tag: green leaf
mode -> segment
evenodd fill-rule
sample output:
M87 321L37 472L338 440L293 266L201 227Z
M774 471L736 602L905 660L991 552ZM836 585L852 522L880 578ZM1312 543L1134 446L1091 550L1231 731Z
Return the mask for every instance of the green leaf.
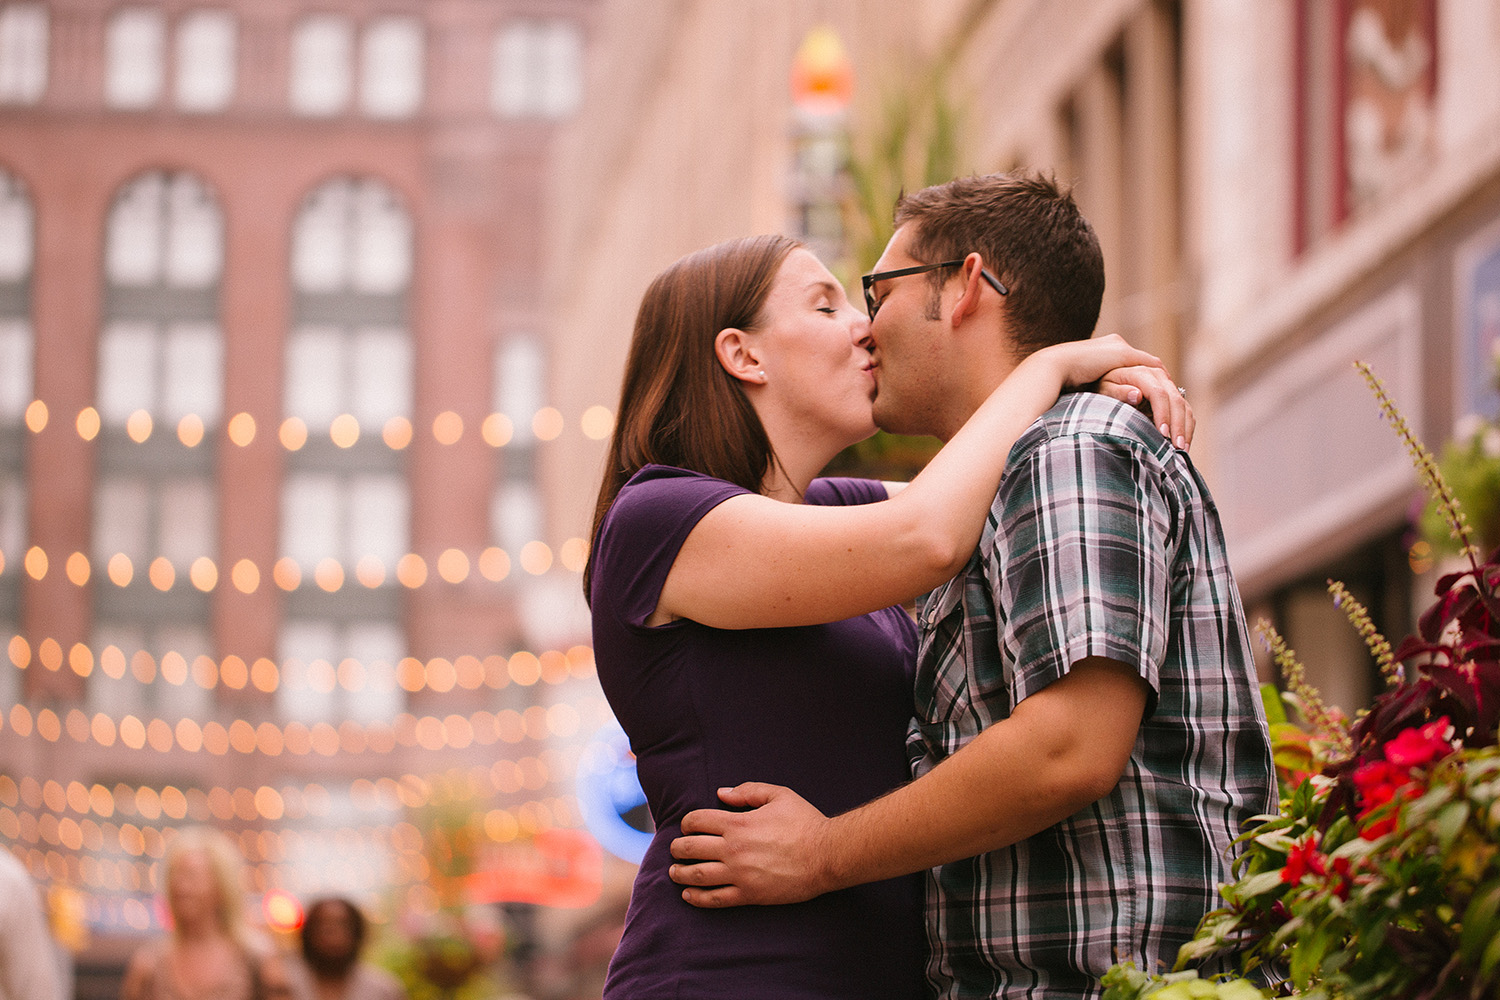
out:
M1445 852L1449 850L1467 823L1470 813L1470 808L1467 802L1460 801L1449 803L1442 808L1432 822L1432 827L1441 850Z
M1500 884L1491 884L1476 892L1465 911L1461 921L1461 932L1459 938L1459 952L1472 964L1480 964L1483 947L1495 940L1500 939L1500 931L1496 918L1500 910Z
M1268 724L1272 726L1288 723L1288 719L1280 693L1275 684L1263 682L1260 686L1260 693Z

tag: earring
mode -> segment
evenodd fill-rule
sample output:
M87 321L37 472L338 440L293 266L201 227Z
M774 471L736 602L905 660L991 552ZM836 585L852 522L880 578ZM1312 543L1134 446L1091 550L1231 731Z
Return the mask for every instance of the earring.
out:
M764 370L758 370L757 373L758 379L763 382L766 381L767 376Z

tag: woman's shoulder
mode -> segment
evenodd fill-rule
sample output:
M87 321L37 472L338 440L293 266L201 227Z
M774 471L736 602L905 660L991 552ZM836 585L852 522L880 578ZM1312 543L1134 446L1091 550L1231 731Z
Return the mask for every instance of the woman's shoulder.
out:
M672 519L673 514L691 515L696 511L699 517L705 503L711 506L731 496L752 491L724 480L693 470L661 465L647 465L637 472L620 490L605 519L605 525L623 520L634 521L645 518L650 524Z

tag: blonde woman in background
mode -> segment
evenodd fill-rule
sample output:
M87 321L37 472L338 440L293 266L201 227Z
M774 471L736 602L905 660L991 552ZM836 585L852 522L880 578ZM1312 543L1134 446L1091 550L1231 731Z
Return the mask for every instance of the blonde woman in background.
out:
M171 935L141 947L132 958L124 980L121 1000L281 1000L289 995L287 977L271 946L249 927L243 913L244 863L224 834L201 826L181 830L170 842L161 865L161 886L171 918Z

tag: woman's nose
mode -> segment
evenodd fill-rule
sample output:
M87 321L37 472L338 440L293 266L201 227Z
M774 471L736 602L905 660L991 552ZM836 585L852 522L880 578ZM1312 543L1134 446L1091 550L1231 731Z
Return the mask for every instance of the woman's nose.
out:
M872 322L868 317L856 310L852 310L856 313L851 331L851 335L854 345L861 348L868 349L872 346L871 332Z

